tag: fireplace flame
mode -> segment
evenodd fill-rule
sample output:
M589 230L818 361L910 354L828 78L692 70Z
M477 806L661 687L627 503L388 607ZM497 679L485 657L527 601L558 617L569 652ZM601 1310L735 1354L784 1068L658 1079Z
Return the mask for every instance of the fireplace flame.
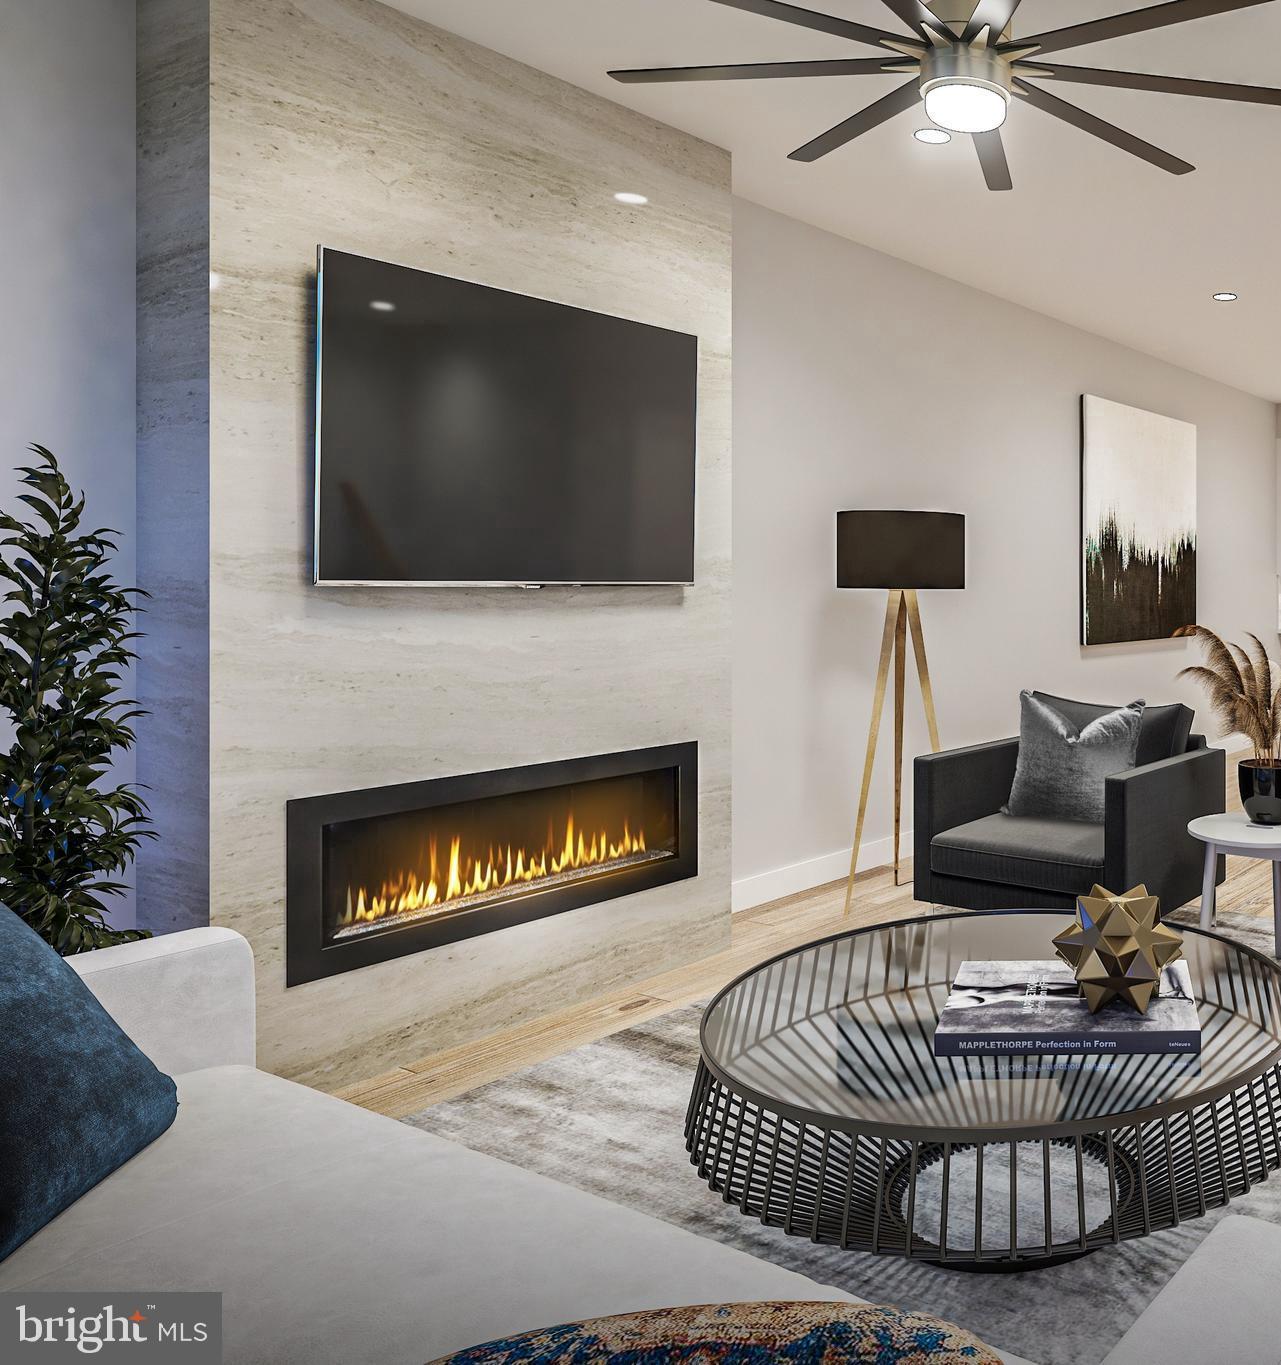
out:
M402 871L383 881L376 893L363 886L347 888L344 912L338 927L380 920L388 916L448 907L450 902L609 863L647 853L644 829L633 834L625 821L620 839L610 840L605 830L586 832L576 824L572 811L567 815L562 838L549 827L546 846L536 850L508 845L491 845L481 857L463 853L460 836L450 837L447 858L439 857L439 841L434 836L428 840L424 868Z

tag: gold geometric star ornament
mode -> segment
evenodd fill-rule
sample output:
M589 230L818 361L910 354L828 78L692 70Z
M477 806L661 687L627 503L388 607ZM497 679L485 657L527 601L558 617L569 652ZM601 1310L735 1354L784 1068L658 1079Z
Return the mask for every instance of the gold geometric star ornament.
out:
M1077 898L1077 922L1052 940L1060 957L1072 967L1091 1012L1096 1014L1104 1004L1117 997L1125 1000L1139 1012L1144 1014L1158 987L1163 967L1183 957L1182 935L1161 923L1158 898L1150 895L1142 884L1118 896L1096 884L1089 895Z

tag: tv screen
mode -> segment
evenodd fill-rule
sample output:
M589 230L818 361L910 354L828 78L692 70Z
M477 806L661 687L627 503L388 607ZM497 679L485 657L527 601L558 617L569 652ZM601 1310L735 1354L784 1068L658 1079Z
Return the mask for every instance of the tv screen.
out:
M689 583L693 581L697 339L693 336L326 248L319 249L315 580L319 583L490 584Z

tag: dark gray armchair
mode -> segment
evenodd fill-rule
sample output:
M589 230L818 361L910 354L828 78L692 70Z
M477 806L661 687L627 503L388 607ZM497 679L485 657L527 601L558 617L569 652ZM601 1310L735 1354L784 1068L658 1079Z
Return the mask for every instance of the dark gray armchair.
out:
M1000 811L1010 794L1018 752L1017 737L914 759L914 893L916 900L963 909L1068 908L1097 882L1118 893L1143 882L1168 911L1200 895L1205 848L1186 833L1190 819L1225 810L1225 754L1207 746L1203 736L1189 734L1192 713L1184 707L1150 708L1139 748L1140 766L1105 779L1105 818L1102 824L1003 815ZM1186 724L1168 727L1170 712L1186 712ZM1224 861L1220 858L1217 881L1225 880Z

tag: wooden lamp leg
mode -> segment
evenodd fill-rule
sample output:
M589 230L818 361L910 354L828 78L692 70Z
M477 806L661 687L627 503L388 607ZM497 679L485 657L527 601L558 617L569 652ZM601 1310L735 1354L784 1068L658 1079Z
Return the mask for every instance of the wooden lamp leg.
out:
M937 753L941 748L936 713L916 590L890 590L888 600L852 848L844 911L848 915L851 910L857 864L869 795L881 718L883 712L891 657L894 665L894 791L893 868L894 886L900 886L900 855L903 733L907 635L909 628L932 752Z
M881 718L883 710L890 660L894 649L904 597L902 590L891 590L888 595L884 628L871 714L868 740L856 819L844 910L847 915L851 908L857 860L866 813Z
M933 694L927 659L917 594L915 590L908 590L904 593L908 620L911 628L915 657L932 752L939 753L941 748Z
M899 886L903 741L907 617L906 604L901 602L897 613L894 647L894 806L893 829L893 874L895 887Z

